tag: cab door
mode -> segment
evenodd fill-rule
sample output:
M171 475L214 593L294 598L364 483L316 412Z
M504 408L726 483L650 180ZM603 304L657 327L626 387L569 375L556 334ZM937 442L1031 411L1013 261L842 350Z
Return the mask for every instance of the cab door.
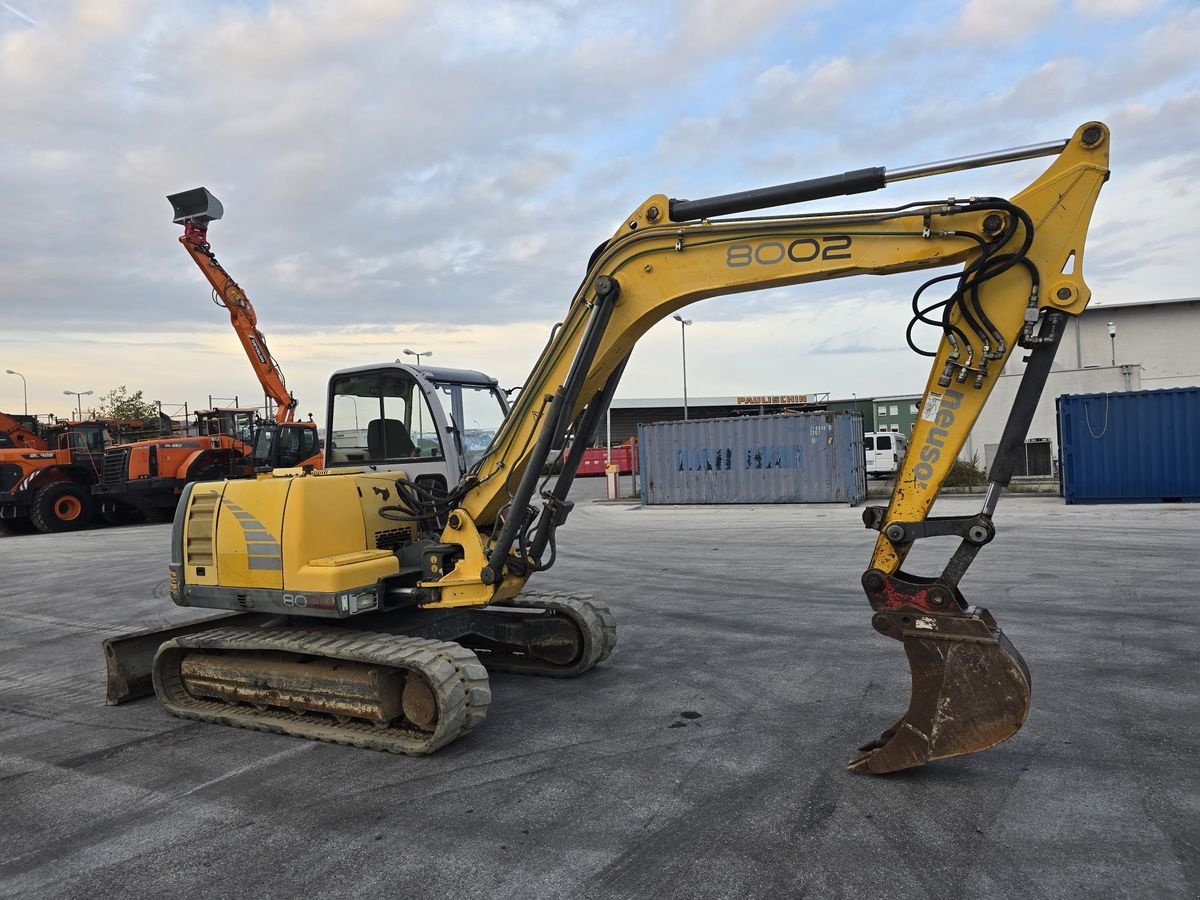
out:
M403 470L410 480L435 490L445 491L458 482L461 473L456 448L447 442L452 436L445 412L439 404L431 405L424 389L406 366L396 365L371 369L353 370L336 374L330 384L329 421L326 436L326 468L353 467L376 471Z

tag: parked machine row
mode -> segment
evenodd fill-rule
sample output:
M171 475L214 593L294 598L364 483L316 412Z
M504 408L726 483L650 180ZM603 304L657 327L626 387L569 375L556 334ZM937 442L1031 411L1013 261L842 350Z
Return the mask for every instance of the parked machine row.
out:
M254 408L219 408L197 411L185 434L160 434L158 424L132 430L107 420L40 426L34 418L0 414L0 520L14 530L65 531L88 527L98 519L115 523L142 516L155 520L171 516L186 485L198 481L244 478L277 468L377 464L386 457L388 469L403 463L413 479L432 489L448 491L483 453L508 408L494 380L477 372L396 364L387 379L369 371L342 373L332 388L330 453L322 454L315 422L295 420L296 403L257 323L257 315L247 295L219 263L207 238L208 224L223 217L222 203L203 187L168 196L178 224L185 226L180 241L211 284L215 304L225 308L258 381L275 408L274 418L265 422ZM448 447L443 440L448 415L462 422ZM385 421L385 426L357 427L373 418Z
M96 507L91 491L99 483L105 451L123 439L127 440L148 432L157 433L159 424L105 419L78 422L68 421L45 425L28 418L18 423L15 417L0 413L0 425L7 439L0 444L0 524L11 530L53 532L77 529L91 524Z

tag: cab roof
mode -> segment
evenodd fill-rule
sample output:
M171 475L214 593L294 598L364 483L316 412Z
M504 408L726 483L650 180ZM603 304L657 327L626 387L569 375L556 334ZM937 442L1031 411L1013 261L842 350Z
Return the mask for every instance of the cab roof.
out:
M498 380L478 371L434 366L416 366L398 361L384 362L341 369L334 372L332 376L363 373L378 370L402 370L412 374L419 375L436 382L446 382L493 387L498 386Z

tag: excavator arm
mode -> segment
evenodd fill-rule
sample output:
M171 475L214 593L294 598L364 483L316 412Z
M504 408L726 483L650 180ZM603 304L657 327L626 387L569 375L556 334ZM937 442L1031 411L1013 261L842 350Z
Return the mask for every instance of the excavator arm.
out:
M992 291L980 291L976 302L967 306L976 316L952 319L935 357L906 456L900 466L888 507L866 509L864 523L880 533L862 584L874 612L871 625L880 633L904 642L913 682L909 709L897 723L865 747L851 769L885 773L994 746L1016 732L1025 721L1031 699L1028 667L987 611L969 605L957 586L977 554L996 535L992 518L1002 491L1010 482L1069 315L1081 313L1092 296L1082 278L1084 240L1096 197L1107 174L1108 135L1094 122L1081 128L1053 168L1011 201L1023 214L1021 265L1007 270ZM980 513L970 516L929 518L929 510L980 413L1003 366L1015 346L1028 350L1027 363L988 475L988 482ZM959 537L960 544L937 576L906 574L900 567L917 539L942 536ZM968 342L992 344L996 365L986 374L958 365L959 338L965 328ZM1078 164L1069 168L1061 164L1074 157ZM1018 300L1026 290L1029 300L1024 306ZM1000 255L1014 251L1011 243Z
M881 275L961 263L961 272L931 280L913 300L914 320L941 329L917 424L889 506L866 510L866 525L880 532L870 566L862 578L878 632L904 642L912 667L913 689L909 712L852 764L857 771L888 772L983 749L1010 737L1023 723L1030 705L1028 668L986 611L966 604L957 584L980 548L994 537L992 515L1027 431L1067 317L1080 314L1090 299L1082 268L1085 237L1095 202L1108 174L1108 131L1101 123L1087 123L1066 141L904 170L892 178L881 168L698 202L649 197L594 256L587 276L537 363L514 409L474 473L434 513L447 523L430 570L444 574L421 583L419 596L427 606L478 605L516 597L530 574L550 564L543 556L570 510L567 494L583 448L601 419L634 344L653 324L690 303L711 296L861 274ZM820 196L876 189L890 180L1052 154L1056 157L1039 178L1010 200L975 198L852 213L718 220L715 216ZM991 472L982 510L976 517L930 519L928 511L1009 357L1019 347L1029 350L1028 365ZM899 568L915 540L949 533L962 543L939 576L913 577ZM531 505L543 463L573 424L577 435L556 485L541 495L541 510ZM950 293L945 301L925 303L925 287Z
M222 218L223 206L207 189L201 187L167 196L175 214L173 221L184 226L184 234L178 239L212 286L214 301L229 312L233 327L264 391L275 405L275 421L280 424L293 422L296 400L288 390L281 369L268 349L264 335L258 330L256 313L247 295L218 262L207 239L208 222Z

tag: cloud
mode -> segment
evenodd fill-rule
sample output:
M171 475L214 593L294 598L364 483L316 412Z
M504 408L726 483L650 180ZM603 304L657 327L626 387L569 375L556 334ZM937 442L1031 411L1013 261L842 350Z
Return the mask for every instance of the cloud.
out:
M0 289L7 309L20 308L21 330L0 332L5 367L43 369L30 385L55 379L64 335L77 336L79 374L114 372L112 380L158 393L254 393L252 378L203 280L177 245L164 194L204 184L223 200L227 215L209 231L220 260L249 293L284 368L316 400L329 367L354 363L356 350L420 339L444 362L513 370L504 376L518 381L574 292L591 251L650 193L700 197L875 165L896 166L1062 137L1091 117L1109 121L1114 130L1114 176L1101 198L1086 265L1097 296L1137 299L1187 292L1192 194L1183 172L1195 169L1200 117L1200 11L1190 4L1075 3L1087 27L1069 28L1066 5L1031 2L891 5L870 18L844 4L768 0L728 3L418 2L185 3L11 2L0 5L0 186L7 214L0 220ZM889 277L877 304L840 306L874 296L853 280L705 301L695 312L696 374L713 394L803 389L815 380L868 393L882 368L863 372L860 348L879 348L899 378L916 377L901 359L909 283ZM824 209L1017 190L1043 166L1037 162L891 186L885 193L822 202ZM659 393L675 379L672 330L655 328L634 355L622 395ZM145 369L132 352L91 355L98 337L126 334L180 346ZM821 362L803 369L797 353Z
M743 0L733 7L725 0L692 0L680 6L681 17L672 42L676 51L702 56L724 53L745 47L754 40L766 29L774 27L782 20L791 18L808 9L820 8L829 4L816 2L796 3L792 0Z
M994 42L1024 39L1047 25L1056 15L1058 5L1057 0L1008 0L1002 4L989 0L969 0L962 12L959 23L959 34L966 39Z
M1151 12L1161 7L1161 0L1073 0L1072 9L1076 14L1100 18L1126 18Z

